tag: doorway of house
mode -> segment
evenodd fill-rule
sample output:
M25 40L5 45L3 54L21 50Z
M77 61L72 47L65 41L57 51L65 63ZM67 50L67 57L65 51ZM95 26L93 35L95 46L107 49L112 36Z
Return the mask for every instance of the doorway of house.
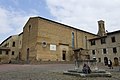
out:
M107 65L108 65L108 58L106 57L104 57L104 64Z
M101 62L101 58L98 58L98 62Z
M117 57L115 57L114 60L114 65L117 66L119 65L119 62Z
M66 51L64 49L62 52L62 60L66 61Z

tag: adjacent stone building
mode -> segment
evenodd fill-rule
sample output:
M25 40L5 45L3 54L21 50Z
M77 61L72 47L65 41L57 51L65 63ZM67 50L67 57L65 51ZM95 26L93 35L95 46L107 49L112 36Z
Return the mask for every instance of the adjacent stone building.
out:
M109 59L113 61L111 62L114 62L114 65L118 65L118 63L120 59L120 30L112 32L106 32L105 29L104 21L100 20L102 21L98 21L98 28L99 26L98 30L99 28L98 32L98 36L97 38L89 39L89 52L90 50L89 54L91 55L91 58L95 59L99 62L103 62L107 65Z
M9 61L13 60L17 60L18 59L20 54L21 54L22 40L22 33L18 34L20 35L14 35L9 37L3 41L0 45L1 49L2 47L2 52L4 48L4 52L5 50L8 51L8 50L10 51L3 55L7 55ZM2 53L1 56L2 58ZM6 50L6 48L7 48L7 49Z
M22 50L22 60L30 61L34 60L41 61L69 61L73 59L73 49L77 48L81 48L86 49L87 47L87 39L93 38L97 36L96 35L89 32L84 31L79 29L77 29L73 27L60 23L50 20L40 17L31 17L25 25L23 29L23 33Z
M9 63L10 59L9 61L9 57L10 49L6 47L0 47L0 63Z

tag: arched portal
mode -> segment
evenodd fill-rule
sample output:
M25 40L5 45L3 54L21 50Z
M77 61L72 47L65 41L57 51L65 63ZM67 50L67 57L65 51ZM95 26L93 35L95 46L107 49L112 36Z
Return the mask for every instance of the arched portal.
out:
M29 47L27 50L26 62L27 63L29 63Z
M106 57L104 57L104 64L107 65L108 65L108 58Z
M117 66L119 65L119 62L117 57L115 57L114 60L114 65Z

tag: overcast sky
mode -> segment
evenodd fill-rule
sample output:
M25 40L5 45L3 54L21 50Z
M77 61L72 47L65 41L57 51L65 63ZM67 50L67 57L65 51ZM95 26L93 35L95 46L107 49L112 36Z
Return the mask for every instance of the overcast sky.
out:
M120 30L120 0L0 0L0 42L1 42L5 39L11 35L19 34L22 30L29 17L38 16L39 16L56 21L72 26L76 28L96 34L98 30L98 26L97 21L100 20L104 20L105 22L106 30L109 32Z

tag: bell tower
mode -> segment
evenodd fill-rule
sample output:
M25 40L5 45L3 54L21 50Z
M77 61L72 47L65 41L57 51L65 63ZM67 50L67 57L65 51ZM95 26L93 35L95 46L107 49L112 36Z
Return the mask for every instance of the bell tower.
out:
M104 22L105 21L102 20L98 21L98 31L97 35L101 37L104 36L106 36L106 34Z

